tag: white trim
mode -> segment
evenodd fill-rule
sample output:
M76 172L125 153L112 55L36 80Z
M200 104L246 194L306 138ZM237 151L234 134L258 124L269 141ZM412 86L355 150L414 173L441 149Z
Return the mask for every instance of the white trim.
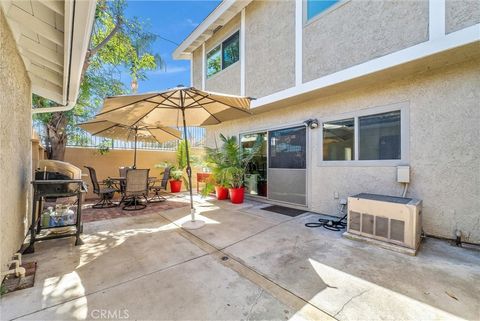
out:
M194 67L193 58L193 53L191 53L190 56L190 86L193 87L194 85L193 81L194 69L193 71Z
M246 35L245 26L245 8L243 8L241 12L240 27L239 45L240 49L239 48L240 64L240 94L241 96L245 96L246 89L245 78L245 73L246 67L245 63L246 59L245 54L245 33Z
M445 14L445 10L446 0L429 0L429 39L432 40L438 38L445 37L445 22L446 18Z
M480 23L470 27L451 33L440 38L422 43L360 64L342 70L334 73L278 92L252 101L251 108L253 109L280 101L298 96L357 78L381 71L426 57L461 46L480 41L480 32L479 34Z
M319 148L319 155L317 163L317 167L392 167L402 165L408 165L410 160L410 134L409 105L409 101L403 101L382 106L370 107L363 109L353 111L332 116L324 117L320 120L319 125L318 141L321 146ZM401 138L401 159L395 160L359 160L359 123L358 119L363 116L380 114L399 110L401 114L401 128L400 132ZM323 161L323 124L326 122L341 120L354 118L355 122L354 135L354 160L348 161Z
M206 76L206 57L205 46L205 42L203 42L202 45L202 80L201 89L204 90L205 90Z
M211 37L215 28L222 25L226 22L230 20L251 2L253 0L223 0L205 19L175 50L172 55L174 59L188 59L188 53L193 51L199 47L199 38L203 43Z
M303 81L303 38L303 0L295 0L295 82L296 86L301 85Z

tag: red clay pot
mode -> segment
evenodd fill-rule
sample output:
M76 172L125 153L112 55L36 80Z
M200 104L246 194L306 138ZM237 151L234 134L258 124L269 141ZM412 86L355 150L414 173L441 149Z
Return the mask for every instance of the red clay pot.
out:
M245 191L244 187L240 187L242 188L229 188L229 192L231 203L236 204L238 204L243 203L244 199L244 191Z
M182 181L180 180L170 180L170 188L172 193L177 193L181 191L182 183Z
M215 186L215 190L217 199L220 200L224 200L228 198L228 188L221 186Z

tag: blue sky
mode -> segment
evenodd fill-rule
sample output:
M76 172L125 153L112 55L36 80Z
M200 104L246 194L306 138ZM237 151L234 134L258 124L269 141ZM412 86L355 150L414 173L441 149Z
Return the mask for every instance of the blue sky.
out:
M175 1L143 1L129 0L126 14L131 17L135 16L140 18L149 25L149 30L154 33L177 43L181 43L210 12L218 5L220 1L183 1L179 0ZM148 73L148 80L139 83L138 93L144 92L153 91L174 87L180 84L189 85L190 81L190 63L186 60L172 60L172 53L177 47L175 44L158 38L153 48L154 53L159 53L166 62L167 67L167 71L159 70ZM122 79L129 87L129 78L126 74Z

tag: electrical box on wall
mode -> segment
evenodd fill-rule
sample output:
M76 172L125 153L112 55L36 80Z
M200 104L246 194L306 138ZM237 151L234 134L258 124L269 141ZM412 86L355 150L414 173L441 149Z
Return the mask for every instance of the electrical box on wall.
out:
M397 166L397 182L400 183L410 183L410 167L408 166Z

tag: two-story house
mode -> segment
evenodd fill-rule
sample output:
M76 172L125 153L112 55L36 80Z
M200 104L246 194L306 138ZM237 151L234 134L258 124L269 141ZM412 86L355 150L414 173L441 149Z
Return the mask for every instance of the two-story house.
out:
M191 60L191 85L205 90L253 97L251 117L207 128L207 142L212 145L219 133L238 136L243 148L248 148L260 136L264 141L264 147L249 168L248 194L273 203L286 203L327 214L337 214L340 200L361 192L401 196L405 190L406 195L423 200L423 228L426 234L451 238L460 230L464 241L480 243L480 2L468 0L361 1L347 0L232 1L225 0L181 43L174 53L174 58ZM410 183L406 185L397 181L397 166L409 166Z

